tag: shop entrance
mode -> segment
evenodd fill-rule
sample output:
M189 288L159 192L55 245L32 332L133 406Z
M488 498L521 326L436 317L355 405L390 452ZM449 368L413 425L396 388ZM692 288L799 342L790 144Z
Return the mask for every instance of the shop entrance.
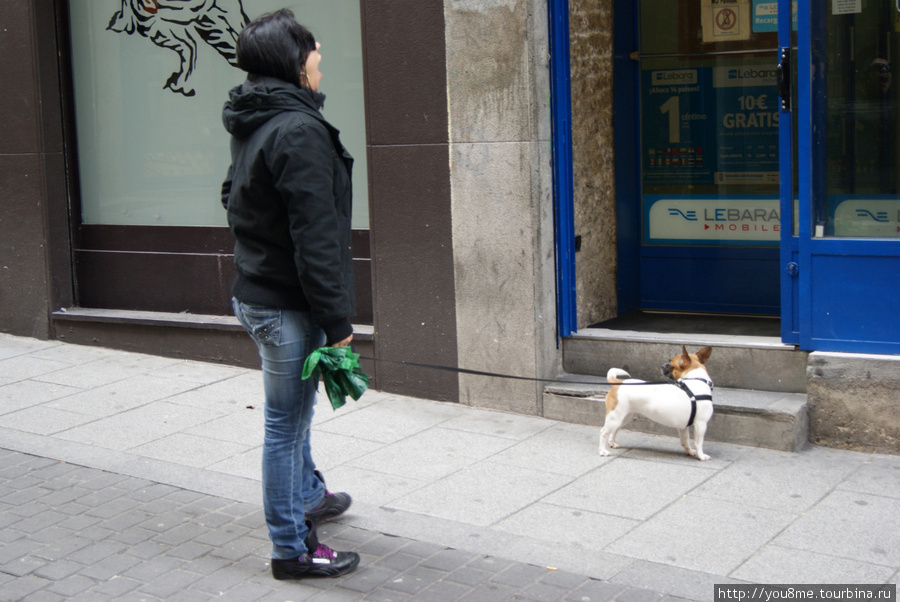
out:
M630 110L637 128L631 162L621 151L622 132L617 130L617 186L620 251L620 314L633 309L671 310L773 315L781 314L779 254L782 221L779 194L779 128L777 3L752 0L635 0L631 13L632 32L625 32L617 11L617 50L632 45L626 61L617 60L616 89L631 83L630 92L617 95L617 115Z

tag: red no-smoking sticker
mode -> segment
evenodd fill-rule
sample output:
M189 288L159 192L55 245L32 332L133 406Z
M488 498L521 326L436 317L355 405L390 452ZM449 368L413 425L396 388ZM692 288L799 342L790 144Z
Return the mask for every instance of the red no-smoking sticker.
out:
M718 29L725 31L733 29L738 21L737 14L731 9L726 8L718 11L715 17L716 25Z

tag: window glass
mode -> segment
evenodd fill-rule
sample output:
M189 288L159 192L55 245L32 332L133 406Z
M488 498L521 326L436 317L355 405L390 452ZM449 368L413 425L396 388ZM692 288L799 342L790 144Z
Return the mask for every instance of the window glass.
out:
M322 90L327 96L323 115L340 130L342 141L354 158L354 228L368 228L368 210L360 10L357 0L91 0L70 1L73 76L83 224L134 225L225 226L227 219L220 203L220 188L230 161L228 136L221 123L221 111L229 89L242 82L246 74L229 63L235 37L247 20L287 6L322 45Z
M824 130L826 195L816 195L813 216L813 236L880 237L900 237L900 123L898 116L900 95L893 81L892 69L900 58L900 14L896 0L870 0L866 2L815 7L823 14L826 31L824 47L814 48L813 67L817 82L813 90L826 94L826 98L815 97L825 115Z
M749 0L641 0L640 13L641 182L644 244L651 245L777 246L780 240L779 155L779 99L776 87L777 41L777 2L760 3Z

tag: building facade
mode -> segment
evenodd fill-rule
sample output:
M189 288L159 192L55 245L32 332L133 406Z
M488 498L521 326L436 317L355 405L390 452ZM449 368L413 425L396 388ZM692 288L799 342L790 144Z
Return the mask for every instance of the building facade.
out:
M780 317L780 343L801 353L811 395L838 353L843 371L863 370L877 356L881 406L872 428L899 446L900 325L894 302L900 292L900 218L896 158L898 92L890 84L890 66L899 53L900 11L891 0L837 3L775 0L345 0L341 2L192 0L196 20L177 14L185 5L158 0L5 0L0 11L5 122L0 145L0 332L211 361L257 365L256 351L229 313L230 243L214 185L227 168L226 138L214 127L228 88L241 80L227 48L247 18L288 5L323 44L327 117L339 127L357 161L355 243L359 311L356 344L379 390L545 416L544 383L570 370L566 345L596 325L639 310ZM825 384L822 396L843 401L860 393ZM491 378L472 371L515 375L519 380Z

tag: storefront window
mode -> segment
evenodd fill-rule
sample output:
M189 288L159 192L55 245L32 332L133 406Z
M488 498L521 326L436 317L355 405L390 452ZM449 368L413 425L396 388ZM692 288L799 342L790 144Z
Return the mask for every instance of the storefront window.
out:
M900 237L900 120L897 83L893 81L892 69L900 63L900 11L894 0L870 0L865 2L831 3L823 7L826 32L824 47L815 47L813 61L814 77L819 83L813 88L827 95L821 102L824 106L826 195L819 195L813 223L815 237Z
M777 246L780 240L779 157L779 99L776 87L777 41L777 2L686 0L643 0L640 5L641 41L641 111L643 235L644 244L728 246Z
M225 214L220 203L220 187L229 163L228 137L221 123L221 111L229 89L243 81L245 74L230 64L235 37L247 20L287 6L302 24L307 25L322 45L323 92L327 95L324 116L341 131L342 141L354 157L354 228L368 228L368 208L360 12L358 0L152 0L76 0L69 3L77 136L83 224L113 225L226 226Z

